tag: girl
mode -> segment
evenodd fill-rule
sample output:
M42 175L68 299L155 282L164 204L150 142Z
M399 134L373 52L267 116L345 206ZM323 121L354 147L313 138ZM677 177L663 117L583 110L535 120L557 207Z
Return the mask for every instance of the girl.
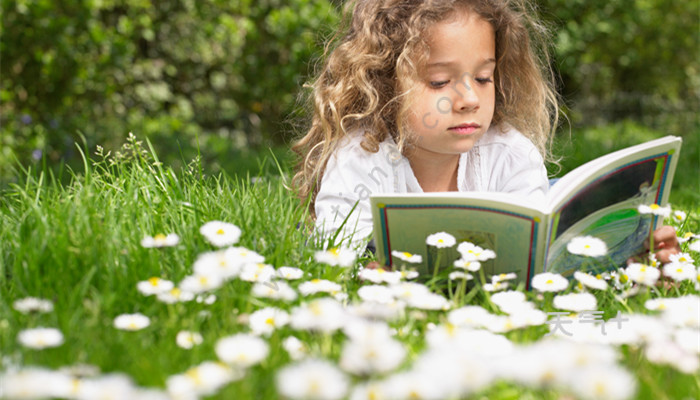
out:
M543 200L549 186L544 161L549 158L549 146L558 113L558 103L547 53L545 29L533 18L531 6L524 0L358 0L346 15L346 26L338 33L335 47L326 49L327 57L319 76L313 84L313 118L309 131L293 148L302 158L293 181L302 199L310 199L310 213L316 220L317 229L327 234L338 232L342 240L356 241L367 238L372 229L369 196L378 193L457 191L493 191L513 193L535 202Z

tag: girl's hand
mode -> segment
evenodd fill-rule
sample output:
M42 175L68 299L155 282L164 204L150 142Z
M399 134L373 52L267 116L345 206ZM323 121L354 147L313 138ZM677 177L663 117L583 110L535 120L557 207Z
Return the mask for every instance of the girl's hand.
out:
M680 244L678 240L675 228L667 225L659 228L654 231L653 236L654 250L658 261L664 264L670 262L670 256L681 252ZM649 244L647 241L645 245L648 250Z

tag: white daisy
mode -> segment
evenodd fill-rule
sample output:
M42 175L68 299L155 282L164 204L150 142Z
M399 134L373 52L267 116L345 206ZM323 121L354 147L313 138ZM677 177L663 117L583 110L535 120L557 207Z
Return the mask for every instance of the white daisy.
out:
M466 306L450 311L447 316L447 319L450 324L461 327L483 327L487 325L493 317L493 314L491 314L481 306Z
M272 265L261 263L256 263L254 264L250 263L244 265L239 277L242 280L250 282L268 282L272 280L276 275L276 270Z
M290 318L287 312L277 308L271 307L267 307L258 310L252 313L249 318L249 326L253 334L258 335L263 335L267 336L271 335L274 330L289 323Z
M604 279L596 277L584 272L576 271L573 276L584 286L595 289L600 290L607 290L608 286L607 282Z
M141 281L137 283L137 289L143 294L147 296L154 295L167 292L173 289L175 285L171 281L163 279L156 277L152 277L145 281Z
M645 205L643 204L638 206L638 212L642 214L651 214L666 217L670 216L671 210L670 206L663 207L657 204Z
M678 210L674 210L671 216L672 221L676 222L677 223L682 223L687 217L687 213L683 211Z
M556 292L561 291L567 288L569 283L568 280L559 274L546 272L535 275L532 279L532 287L541 292Z
M697 276L697 272L693 264L687 263L670 263L664 265L663 270L664 275L667 276L676 281L691 280L695 280Z
M0 372L0 395L4 399L33 399L56 398L68 398L71 394L71 389L73 378L66 374L38 367L25 367L21 369L10 368L6 371Z
M574 237L567 245L567 249L570 253L583 256L592 257L600 257L606 255L608 250L605 242L595 237L589 236L580 236L578 237Z
M64 341L62 333L58 329L52 328L48 328L38 327L40 328L28 329L20 331L18 335L18 341L25 347L36 349L41 349L60 346Z
M456 243L456 239L452 235L445 232L439 232L429 235L426 239L426 243L431 246L439 248L446 248L454 246Z
M457 268L465 269L472 272L476 272L480 270L482 264L478 261L472 260L466 260L461 258L455 261L454 261L453 265Z
M688 249L691 251L698 252L700 252L700 240L695 240L688 245Z
M174 288L169 291L164 293L160 293L156 295L159 300L165 303L169 304L173 304L179 302L185 302L193 300L195 296L192 292L183 291L178 288Z
M392 251L392 256L398 258L403 261L410 263L421 263L422 261L422 256L418 254L413 254L408 252Z
M197 399L201 396L214 396L219 390L232 381L239 379L243 376L242 372L235 370L220 362L206 361L187 370L185 373L171 376L166 380L166 389L171 399Z
M413 298L427 294L431 292L424 284L412 282L402 282L395 285L390 286L390 287L395 298L400 299L405 301L409 301Z
M34 312L43 313L47 313L53 311L54 307L52 302L48 300L39 298L31 297L25 297L27 298L20 299L13 302L13 308L22 314L26 314Z
M265 340L250 334L239 333L234 335L222 338L218 340L215 347L215 351L220 360L230 365L246 368L259 363L266 358L269 352L269 347Z
M301 283L298 288L299 291L302 295L307 296L318 293L334 293L342 291L342 287L338 284L324 279L313 279L306 282Z
M594 295L585 292L583 293L572 293L564 295L558 295L554 297L553 302L554 307L560 309L578 312L588 310L596 311L597 301Z
M389 304L395 301L393 294L391 289L385 286L379 285L366 285L361 287L357 292L358 295L362 300L384 304Z
M478 261L482 262L497 257L494 251L488 249L484 249L469 242L463 242L458 245L457 250L461 255L463 260L474 261Z
M281 395L292 399L315 400L338 400L344 398L348 391L349 385L348 378L333 364L325 360L313 359L308 359L295 364L283 367L277 374L276 380L278 391Z
M308 353L308 347L295 336L289 336L282 341L282 346L288 353L291 359L297 361L303 359Z
M509 282L505 281L505 282L496 281L498 282L486 283L482 286L483 290L487 291L488 292L495 292L507 289L509 286Z
M311 330L329 333L341 328L345 323L347 315L343 307L337 300L330 298L320 298L303 305L296 307L292 310L290 324L292 328L300 330Z
M453 271L448 275L448 279L451 280L455 280L460 279L469 280L473 279L473 275L460 271Z
M364 268L358 272L358 277L363 280L368 280L374 283L382 283L395 284L399 282L402 277L400 272L396 271L388 271L382 268L372 269L368 268Z
M408 306L414 308L425 310L446 310L450 308L450 304L447 299L443 296L436 293L429 292L420 295L414 296L408 299L405 299Z
M197 332L185 331L180 331L176 336L176 344L180 347L184 349L190 349L202 343L203 342L203 338L201 334Z
M679 243L684 243L692 239L698 239L698 234L697 236L694 232L688 231L683 234L678 236L677 239Z
M594 366L577 371L575 378L570 380L570 384L573 391L582 398L606 400L628 399L633 397L636 391L637 386L635 377L626 370L613 364Z
M145 236L141 241L141 246L146 248L150 248L169 247L176 246L179 242L180 237L176 234L172 233L167 235L162 234L158 234L152 237L150 236Z
M265 259L263 256L254 251L248 249L244 247L230 247L225 250L227 253L227 257L237 260L239 264L252 264L263 263Z
M242 233L239 227L230 223L219 221L210 221L200 227L200 233L213 245L217 247L229 246L237 243Z
M401 270L400 272L399 270L402 279L409 280L417 278L419 275L419 273L417 271L413 270Z
M296 300L298 296L296 291L291 286L285 282L277 281L269 281L271 282L258 283L260 282L254 284L251 290L251 294L255 297L268 298L277 300L292 301Z
M625 273L629 279L635 282L649 286L653 286L656 282L660 276L660 272L658 268L651 267L647 265L639 263L632 263L625 268Z
M511 291L507 291L496 293L491 296L491 302L497 305L505 312L510 313L510 312L506 310L514 310L520 308L526 301L526 297L523 292L510 290Z
M138 313L132 314L122 314L118 316L114 319L114 327L121 330L135 331L143 329L150 325L150 319L146 316L142 314Z
M509 273L503 273L496 275L492 275L491 277L492 283L496 283L515 279L517 278L517 274L513 272Z
M229 249L224 250L221 250L203 253L199 255L194 263L193 270L196 275L202 275L207 276L216 275L225 280L233 278L239 275L242 267L241 259L237 255Z
M277 269L277 274L280 278L288 280L294 280L302 278L304 273L302 269L287 266L283 266Z
M137 388L130 377L124 374L116 373L104 375L88 380L82 380L75 398L80 400L95 399L131 399L136 397Z
M669 259L671 263L689 263L693 264L694 260L688 253L682 252L681 253L673 254L669 256Z
M387 334L359 340L354 339L346 342L343 347L340 358L339 365L342 369L356 375L369 375L379 373L386 373L398 367L404 359L406 355L406 351L400 342L392 338Z
M349 267L353 265L357 256L355 252L351 249L343 246L341 247L335 247L327 250L317 251L314 256L314 258L317 262L326 264L332 266L345 267Z
M187 276L180 282L179 287L183 292L187 292L197 294L217 289L223 284L223 279L218 275L213 274L209 275L201 275L196 274Z
M213 304L217 299L216 295L212 294L211 294L207 296L199 295L194 298L197 303L209 305Z

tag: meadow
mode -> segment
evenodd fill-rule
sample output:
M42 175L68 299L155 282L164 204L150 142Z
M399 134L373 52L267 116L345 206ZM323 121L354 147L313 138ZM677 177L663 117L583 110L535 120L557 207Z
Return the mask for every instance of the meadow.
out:
M257 176L210 175L196 159L178 172L160 162L150 145L131 137L118 152L82 150L83 165L77 168L17 170L18 180L2 192L0 202L0 398L135 399L276 399L410 399L477 398L500 399L695 399L700 395L700 272L697 266L700 222L698 201L693 189L681 189L679 198L666 222L677 226L685 254L673 264L624 266L600 276L580 275L570 281L556 275L540 275L529 292L506 276L489 277L476 267L443 272L437 281L427 282L411 274L409 254L401 271L361 269L374 258L314 237L303 225L309 215L288 189L290 169L269 158L260 169L270 172ZM561 325L550 323L553 316L561 319Z

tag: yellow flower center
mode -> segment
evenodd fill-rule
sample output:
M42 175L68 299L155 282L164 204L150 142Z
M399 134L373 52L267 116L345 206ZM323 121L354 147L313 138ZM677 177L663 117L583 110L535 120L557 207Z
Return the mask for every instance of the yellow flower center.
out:
M173 288L169 293L175 297L179 297L181 293L181 290L178 288Z
M157 241L161 241L166 239L166 236L164 234L160 233L154 236L154 239Z
M338 256L339 254L339 249L337 248L332 248L328 251L335 256Z
M153 287L158 286L160 279L156 277L152 277L148 279L148 280Z
M221 228L217 230L216 233L218 235L223 235L225 233L223 229L222 230Z
M274 325L275 323L275 322L274 318L270 317L265 320L265 324L270 325Z
M548 280L544 283L549 284L553 284L553 280L551 279Z
M316 279L312 279L310 282L314 284L317 284L321 282L321 280L317 278Z
M200 279L199 280L200 284L205 285L209 282L208 281L207 277L203 276L202 276L198 278Z
M651 206L650 204L650 209L655 210L659 209L661 207L657 204L652 204Z
M438 239L438 241L436 242L440 243L444 243L444 240L442 239Z
M407 252L403 252L402 254L406 257L409 258L413 256L412 254Z
M683 272L683 268L679 268L681 267L677 268L676 272L681 273Z

